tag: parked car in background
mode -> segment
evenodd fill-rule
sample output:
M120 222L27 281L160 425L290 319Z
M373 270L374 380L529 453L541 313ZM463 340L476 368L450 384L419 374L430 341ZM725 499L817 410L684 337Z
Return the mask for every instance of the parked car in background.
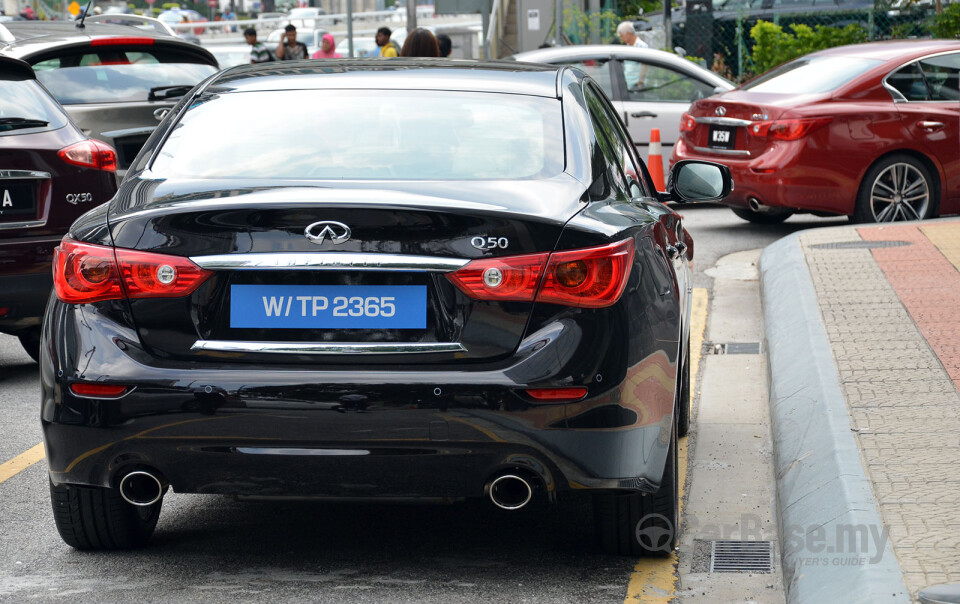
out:
M26 62L0 55L0 292L0 332L18 336L26 351L36 360L39 354L40 326L45 306L52 288L51 264L54 248L77 217L111 198L116 190L116 153L108 145L86 137L36 79L34 72Z
M181 25L185 23L206 23L208 19L195 10L189 9L170 9L160 13L157 18L167 24L173 26ZM197 36L203 35L206 31L206 27L198 27L186 29L182 28L174 27L178 33L191 33Z
M24 60L32 65L38 79L64 107L85 133L111 145L117 150L119 171L124 171L167 111L197 83L218 70L216 59L205 49L176 37L123 25L88 23L80 30L74 22L44 21L23 21L0 25L0 53Z
M354 37L353 42L354 47L352 56L362 58L370 57L377 49L376 41L374 37ZM336 52L340 54L345 58L350 56L348 40L345 38L336 45Z
M300 29L315 29L324 22L318 18L326 14L323 8L315 7L301 7L291 9L287 16L289 23Z
M678 139L680 118L692 102L734 88L733 83L683 58L663 51L619 45L581 45L536 50L513 55L518 61L573 65L579 68L595 79L613 103L636 145L644 150L650 142L651 129L659 128L665 158L669 157L672 147Z
M55 522L64 541L79 550L142 547L151 536L166 492L309 498L448 500L484 498L506 511L579 493L594 495L597 535L606 552L632 556L673 552L679 531L677 438L689 424L691 240L679 216L662 202L718 199L732 187L728 171L718 163L692 162L675 167L672 192L657 193L614 109L598 86L580 70L519 63L397 59L386 61L336 60L259 65L225 70L191 93L160 127L108 206L79 218L58 248L54 269L57 297L47 308L42 350L43 422ZM259 117L266 107L283 107L282 114Z
M250 64L251 54L251 45L244 43L240 44L232 43L224 44L216 43L212 43L205 46L206 49L214 55L221 69L244 64ZM268 46L268 50L272 53L274 49Z
M689 159L722 161L732 169L737 189L724 201L740 218L759 223L778 223L797 212L849 216L861 223L924 219L960 211L960 40L903 40L839 47L814 53L785 64L730 92L695 102L681 124L682 138L673 151L671 162Z

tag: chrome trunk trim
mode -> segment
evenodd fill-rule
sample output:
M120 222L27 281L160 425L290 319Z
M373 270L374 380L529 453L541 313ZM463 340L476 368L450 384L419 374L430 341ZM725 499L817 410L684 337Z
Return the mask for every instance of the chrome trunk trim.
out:
M51 174L47 172L27 170L0 170L0 180L4 180L17 179L17 180L30 179L42 180L51 178Z
M751 157L750 151L746 150L732 150L718 149L706 147L694 147L694 150L701 153L707 153L719 155L742 157Z
M470 260L452 258L374 253L352 253L329 252L325 253L267 253L227 254L191 257L190 260L202 268L210 270L267 270L271 269L298 270L340 270L383 271L408 271L449 272L457 270L467 264Z
M398 343L327 343L305 342L265 342L243 341L197 340L190 349L196 351L210 351L252 353L325 355L344 354L399 354L461 352L467 351L462 344L454 342Z
M736 126L738 127L743 126L747 126L753 123L752 121L743 119L719 117L694 117L695 123L699 123L715 125Z

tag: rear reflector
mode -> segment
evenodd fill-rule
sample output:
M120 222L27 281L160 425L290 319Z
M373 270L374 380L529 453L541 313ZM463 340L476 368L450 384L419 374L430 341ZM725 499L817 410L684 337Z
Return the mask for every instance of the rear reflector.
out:
M147 37L110 37L108 38L99 38L91 40L90 46L94 47L107 46L134 45L154 45L154 39Z
M65 237L54 251L54 285L58 298L64 302L77 304L124 298L124 293L130 299L149 298L168 298L185 296L190 294L214 273L200 268L187 258L147 252L82 243Z
M126 385L103 384L95 383L80 382L70 384L70 390L75 394L82 396L106 398L113 398L118 397L126 393L128 389Z
M539 389L525 389L526 394L538 401L551 401L551 402L580 400L586 396L588 391L586 388L543 388Z

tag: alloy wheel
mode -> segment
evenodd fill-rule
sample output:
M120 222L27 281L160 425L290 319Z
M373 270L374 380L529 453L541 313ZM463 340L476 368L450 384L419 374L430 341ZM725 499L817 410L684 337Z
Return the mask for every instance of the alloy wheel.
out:
M876 222L890 222L923 219L927 214L930 203L930 189L925 175L915 166L908 163L894 163L882 170L873 182L870 197L871 211Z

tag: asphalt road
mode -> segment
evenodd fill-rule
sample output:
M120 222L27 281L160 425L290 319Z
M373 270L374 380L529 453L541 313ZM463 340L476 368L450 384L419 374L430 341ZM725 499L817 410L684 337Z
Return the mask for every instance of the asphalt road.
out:
M623 602L635 560L597 554L592 544L592 514L587 499L567 501L555 508L535 507L511 513L498 511L484 501L447 506L281 502L236 502L232 498L169 494L152 545L141 551L96 554L75 552L59 540L51 516L44 461L0 482L0 601L19 601L174 602L381 601L452 602L499 601L522 602ZM680 208L695 239L695 286L710 289L713 281L705 272L717 259L735 251L759 248L800 229L846 222L796 216L782 225L761 227L741 221L724 207L701 205ZM37 369L12 337L0 335L0 465L40 443Z

